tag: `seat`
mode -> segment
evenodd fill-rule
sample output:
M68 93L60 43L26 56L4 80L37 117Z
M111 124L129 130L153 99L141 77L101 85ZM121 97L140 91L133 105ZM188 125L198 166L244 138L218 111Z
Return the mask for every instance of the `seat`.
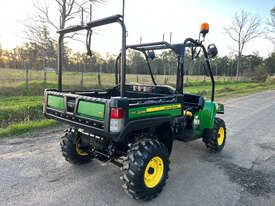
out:
M204 103L205 101L203 96L190 94L184 94L183 97L183 106L187 108L198 109L202 109L204 105Z

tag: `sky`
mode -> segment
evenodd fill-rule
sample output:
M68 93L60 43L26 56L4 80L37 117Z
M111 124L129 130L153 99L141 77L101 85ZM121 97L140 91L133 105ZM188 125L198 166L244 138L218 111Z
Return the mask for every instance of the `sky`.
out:
M172 0L168 1L160 0L126 0L125 21L128 33L127 44L135 44L140 42L140 37L142 37L142 43L162 40L164 34L166 41L169 41L170 32L172 32L172 43L182 43L186 37L198 38L201 23L207 22L210 26L210 31L206 37L206 44L215 43L219 51L219 56L230 55L237 48L233 41L224 33L224 27L230 25L235 12L242 10L250 12L263 18L264 23L270 14L270 10L275 4L274 0ZM21 45L24 41L22 38L23 24L26 20L34 15L35 11L33 4L36 0L0 0L0 23L1 27L0 32L0 43L4 49L9 49L13 48L17 45ZM92 40L92 50L100 52L104 57L108 51L109 54L117 54L121 47L121 35L120 28L118 24L96 28ZM99 4L93 6L93 19L97 19L116 14L120 14L122 9L122 0L105 0L105 3ZM248 43L243 54L250 54L256 51L262 56L267 56L275 49L267 39L255 39ZM69 46L75 51L85 51L85 45L74 42L69 42ZM56 4L54 0L39 0L49 2L52 15L56 17L55 12Z

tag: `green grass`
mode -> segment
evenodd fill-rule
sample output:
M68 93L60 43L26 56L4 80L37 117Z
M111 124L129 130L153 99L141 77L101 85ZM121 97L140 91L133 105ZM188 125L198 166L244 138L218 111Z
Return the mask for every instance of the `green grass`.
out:
M231 90L226 91L227 88L222 92L218 90L216 95L217 99L228 99L236 97L245 96L256 93L268 90L274 90L275 88L275 84L269 85L263 85L259 84L259 85L252 87L254 86L249 86L241 88L234 89L230 91Z
M43 96L14 96L16 97L12 97L0 98L0 109L10 106L23 105L32 103L41 103L42 105L43 100Z
M54 120L44 120L40 121L29 121L13 124L12 124L5 128L1 129L0 130L0 138L8 138L18 136L24 134L29 134L36 130L40 129L47 128L60 125L60 123Z
M226 99L235 97L244 96L262 91L271 89L275 89L275 80L269 81L271 80L269 80L264 83L250 82L216 82L215 93L215 98L218 99ZM184 93L189 93L196 94L204 96L208 99L210 99L211 95L211 86L209 85L204 85L200 86L189 86L184 88Z
M236 91L240 91L244 92L249 88L254 88L259 86L259 84L257 83L249 82L251 83L244 82L238 83L226 82L224 83L216 83L215 92L215 96L218 97L222 97L228 94ZM203 85L199 86L188 86L184 88L184 93L188 93L200 95L204 96L209 99L211 95L211 85Z
M43 106L42 101L43 97L16 97L2 98L0 101L0 122L1 128L7 127L9 125L15 123L23 122L33 120L39 120L44 119L42 112L42 108Z

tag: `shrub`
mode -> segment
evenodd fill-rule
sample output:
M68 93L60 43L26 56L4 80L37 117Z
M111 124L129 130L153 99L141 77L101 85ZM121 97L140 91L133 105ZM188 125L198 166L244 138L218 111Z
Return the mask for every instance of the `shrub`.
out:
M265 84L266 85L270 85L275 84L275 78L272 78L270 77L266 79Z
M258 65L255 70L252 76L252 80L259 82L265 82L268 76L268 73L266 68L262 65Z

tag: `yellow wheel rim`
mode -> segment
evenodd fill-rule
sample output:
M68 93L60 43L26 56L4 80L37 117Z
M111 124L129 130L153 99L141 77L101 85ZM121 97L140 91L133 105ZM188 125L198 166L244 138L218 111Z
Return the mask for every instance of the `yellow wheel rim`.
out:
M149 188L154 188L160 181L163 175L164 169L164 164L162 159L158 156L157 156L153 158L152 158L147 165L145 170L144 177L144 181L145 185Z
M82 151L79 147L80 142L80 138L78 138L76 142L76 150L77 154L82 156L86 156L89 154L87 153Z
M218 132L218 136L217 141L219 146L221 146L223 144L224 140L224 128L222 127L221 126Z

